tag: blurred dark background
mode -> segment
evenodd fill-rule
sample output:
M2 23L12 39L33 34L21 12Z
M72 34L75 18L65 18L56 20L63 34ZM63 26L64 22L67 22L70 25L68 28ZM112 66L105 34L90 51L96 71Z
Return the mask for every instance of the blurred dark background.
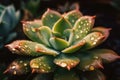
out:
M110 35L106 42L105 42L100 46L98 47L111 49L118 53L119 56L120 54L120 0L40 0L39 9L37 11L37 15L41 16L46 9L49 8L57 10L61 12L61 13L64 12L60 9L59 8L58 10L59 6L64 6L61 8L65 10L63 11L68 11L70 6L71 5L76 2L79 3L80 7L80 11L85 15L96 15L96 19L95 26L102 26L112 28ZM120 60L116 60L115 62L109 64L105 64L105 69L103 71L106 76L107 74L107 80L120 80ZM19 56L15 55L14 55L5 48L4 47L1 51L0 49L0 62L1 62L0 66L3 65L3 66L7 65L13 60ZM13 4L15 6L16 10L19 9L21 9L21 1L27 3L28 0L0 0L0 4L6 5ZM26 39L26 37L22 31L22 27L21 23L18 23L18 27L14 29L17 31L18 35L16 39L14 40L21 39ZM67 3L69 4L66 9L65 3L66 4ZM17 79L14 80L19 80L17 75ZM24 80L23 78L22 80Z

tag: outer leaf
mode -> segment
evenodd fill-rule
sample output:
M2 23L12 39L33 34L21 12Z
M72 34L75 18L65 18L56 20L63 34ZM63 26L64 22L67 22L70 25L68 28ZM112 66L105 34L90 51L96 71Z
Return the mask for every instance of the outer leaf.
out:
M73 10L69 12L65 15L65 19L67 19L72 25L73 27L75 23L82 15L82 14L78 9L74 9L76 10Z
M86 44L82 47L81 51L83 48L83 50L87 49L91 49L91 48L95 47L101 43L102 43L105 37L101 32L94 32L90 33L85 37L82 39L86 41Z
M44 54L51 55L55 56L59 54L58 52L49 48L48 48L45 46L41 44L35 42L24 40L17 40L19 41L15 41L12 43L5 46L8 47L13 53L22 54L20 55L25 55L36 56Z
M66 29L71 29L72 27L72 25L63 17L59 19L54 25L52 30L55 35L56 33L61 35L60 36L64 37L62 36L65 36L63 34Z
M94 70L96 71L92 71L84 72L84 77L86 77L82 80L106 80L106 78L102 72L98 70Z
M80 80L79 77L74 71L70 70L70 71L62 69L58 69L55 74L54 76L54 80Z
M120 59L120 56L117 55L117 53L111 50L107 49L95 49L97 50L93 50L89 52L95 56L93 57L99 57L105 61L103 62L111 62L117 59Z
M108 37L110 33L108 32L112 29L110 28L98 27L96 27L92 29L92 32L101 32L105 37L102 42L106 40Z
M13 5L9 5L11 6L6 7L6 13L8 13L8 15L11 19L10 23L11 21L11 29L13 29L17 23L18 22L16 18L16 16L15 9Z
M53 57L49 56L44 56L36 58L32 60L31 59L30 66L32 68L33 72L42 73L46 73L53 72L55 68L55 66L53 62Z
M88 71L95 70L97 68L103 68L101 61L102 60L98 58L100 57L94 57L93 55L88 52L88 53L83 52L83 53L78 54L80 61L81 61L79 65L78 66L79 69L84 71Z
M77 63L78 65L80 61L77 57L64 55L62 55L58 56L56 59L55 57L54 63L59 66L65 68L67 68L69 70L74 67L76 67Z
M53 10L48 9L43 15L41 21L42 19L42 22L44 26L49 26L52 30L53 25L58 21L56 20L59 20L61 16L61 14Z
M71 35L75 35L73 37L73 40L70 42L77 42L75 41L80 40L86 36L90 31L94 24L94 16L84 16L80 18L76 21L76 22L73 28L73 33L71 33Z
M5 73L9 73L15 75L21 75L26 74L31 71L29 63L30 61L30 59L20 58L21 59L17 59L12 62L9 66L6 71L3 72Z
M34 21L36 22L23 22L23 30L26 35L32 40L36 42L37 42L47 45L45 46L50 46L49 41L48 41L52 34L51 29L49 27L45 26L40 27L40 24L36 23L39 21ZM36 35L36 36L35 37L35 35Z
M86 41L85 43L85 40L82 40L76 44L73 45L69 47L64 49L64 50L61 51L64 53L73 53L80 49L84 44L85 46Z
M55 37L51 37L53 38L50 38L50 42L53 48L57 50L62 50L70 45L69 44L66 40L59 38Z

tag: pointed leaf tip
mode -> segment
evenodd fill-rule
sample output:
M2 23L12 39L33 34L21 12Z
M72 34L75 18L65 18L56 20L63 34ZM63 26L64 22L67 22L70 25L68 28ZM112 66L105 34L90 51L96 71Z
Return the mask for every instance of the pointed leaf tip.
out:
M41 21L42 19L42 24L45 26L47 26L51 28L51 30L53 26L57 21L59 18L60 20L61 14L56 11L52 10L48 8L47 10L43 15Z
M54 59L54 63L59 66L65 68L69 70L74 67L76 67L76 65L78 65L80 61L77 57L64 55L62 55L58 56L58 57Z

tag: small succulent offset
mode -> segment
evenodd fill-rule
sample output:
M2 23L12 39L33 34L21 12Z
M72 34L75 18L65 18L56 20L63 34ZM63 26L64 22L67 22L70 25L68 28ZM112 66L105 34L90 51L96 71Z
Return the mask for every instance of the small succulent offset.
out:
M105 76L103 74L100 70L97 69L102 68L103 68L102 63L103 62L111 62L115 60L120 58L114 51L107 49L95 49L96 46L105 41L108 37L110 28L105 28L100 26L98 27L93 27L95 19L95 16L83 16L79 10L78 8L76 9L71 11L67 13L61 15L59 12L49 9L45 12L40 20L28 21L23 21L23 29L24 33L33 41L25 40L18 40L5 46L8 48L14 53L16 53L20 55L25 55L33 59L18 59L14 61L13 62L8 68L5 72L6 73L10 73L15 75L24 74L28 73L29 71L28 67L30 67L32 72L41 73L47 73L54 74L53 80L105 80Z
M14 9L13 5L10 5L6 7L2 5L0 5L0 48L2 48L4 44L5 44L12 40L16 35L16 33L11 31L15 28L15 27L20 18L20 12L19 11L15 12L15 7Z

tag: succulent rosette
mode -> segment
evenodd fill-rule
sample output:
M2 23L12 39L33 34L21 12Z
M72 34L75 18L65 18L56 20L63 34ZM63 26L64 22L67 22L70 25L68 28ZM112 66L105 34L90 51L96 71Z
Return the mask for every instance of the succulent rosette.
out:
M12 31L16 26L16 25L18 22L20 18L20 11L15 11L15 9L13 5L6 6L0 5L0 48L2 48L4 44L8 43L10 41L14 38L16 37L16 32L12 32Z
M25 55L29 57L31 56L33 58L28 60L27 65L30 65L32 72L41 73L53 73L54 75L53 79L56 80L82 80L80 79L87 80L91 80L94 76L94 80L105 80L105 76L103 74L100 70L97 69L102 68L103 68L102 63L103 62L110 62L120 58L114 51L107 49L96 49L94 48L103 42L108 38L109 34L110 28L106 28L99 26L100 27L95 27L93 28L95 20L95 16L83 16L81 12L77 9L71 11L61 15L59 12L49 9L42 15L41 19L32 21L23 21L23 30L27 37L33 41L27 40L18 40L5 46L7 47L14 53L16 53L20 55ZM16 64L14 66L9 66L7 70L4 72L9 72L16 75L20 73L18 72L17 74ZM19 62L21 61L22 64L17 63L17 67L23 65L21 71L24 71L21 73L26 73L26 68L23 68L24 67L28 67L22 62L24 62L22 59L18 61ZM28 58L24 59L27 60L27 59Z

